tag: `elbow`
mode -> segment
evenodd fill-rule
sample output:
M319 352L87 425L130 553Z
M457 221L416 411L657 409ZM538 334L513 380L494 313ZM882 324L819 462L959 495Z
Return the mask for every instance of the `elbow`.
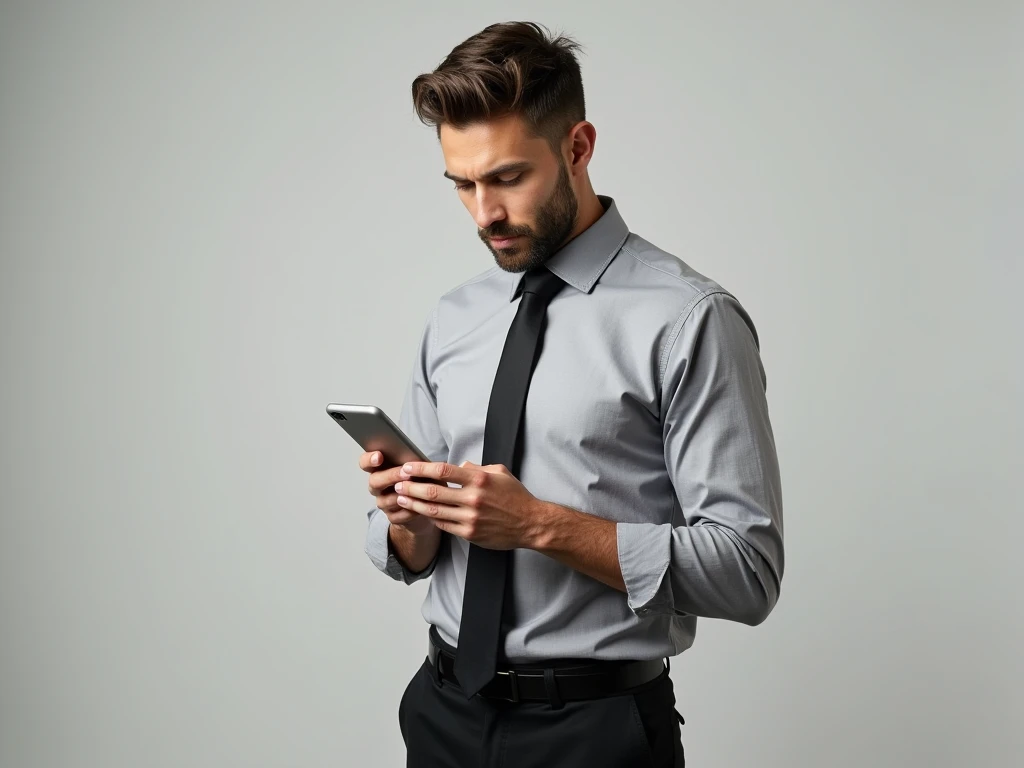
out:
M749 626L757 626L763 623L771 612L774 606L772 602L766 596L762 595L760 599L753 600L737 618L738 621Z
M758 626L764 622L777 604L779 595L779 584L771 574L767 578L768 583L762 583L760 589L751 590L750 598L743 607L737 620L742 623L749 626Z

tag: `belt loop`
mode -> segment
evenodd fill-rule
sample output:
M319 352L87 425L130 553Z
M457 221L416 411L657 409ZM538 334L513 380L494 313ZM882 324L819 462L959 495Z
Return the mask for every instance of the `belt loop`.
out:
M553 709L560 709L565 706L558 693L555 675L553 667L543 669L545 689Z
M508 675L510 687L510 700L514 703L519 703L520 699L518 687L518 679L515 670L512 669L508 670Z
M436 687L441 687L442 683L441 665L443 660L443 655L441 650L439 647L432 645L431 648L432 673L433 681Z

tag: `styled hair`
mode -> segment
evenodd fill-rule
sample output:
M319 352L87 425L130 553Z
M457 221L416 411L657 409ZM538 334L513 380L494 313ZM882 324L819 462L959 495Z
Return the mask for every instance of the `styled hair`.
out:
M546 139L556 154L568 128L585 118L585 103L581 72L574 52L583 46L564 34L553 38L538 24L531 22L507 22L490 25L456 46L433 72L421 74L412 81L412 96L415 114L424 124L435 127L439 138L442 123L458 129L480 121L514 115L522 117L531 135Z

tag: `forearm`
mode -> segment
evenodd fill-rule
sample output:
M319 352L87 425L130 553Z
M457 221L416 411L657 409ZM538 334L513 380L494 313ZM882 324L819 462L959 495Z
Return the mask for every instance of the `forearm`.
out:
M715 526L698 526L698 530L685 528L674 532L671 526L641 525L621 526L617 523L550 502L539 501L536 530L531 538L530 547L628 595L631 606L643 613L689 613L696 615L733 620L752 625L762 622L777 601L779 591L776 570L751 548L738 541L734 533ZM671 566L684 561L692 564L686 569ZM621 554L619 548L620 539L628 546Z
M735 530L713 523L674 527L669 524L619 523L618 528L618 545L621 565L631 608L640 614L682 614L730 620L752 625L762 622L777 602L781 569L781 541L775 559L766 559L753 545L759 542L765 551L772 551L770 532L746 531L747 541Z
M622 592L626 591L619 563L615 522L601 518L550 502L538 501L538 529L530 547L564 564Z
M391 550L402 565L413 574L417 574L423 571L432 562L438 551L442 534L441 530L431 525L422 533L416 534L403 526L391 524L388 530L388 542Z
M674 529L667 539L669 546L668 584L661 591L674 609L695 615L730 620L753 626L763 622L776 604L779 595L781 563L768 560L734 530L720 525L707 524ZM688 563L687 568L671 567L676 563ZM766 542L772 537L764 532L761 539ZM779 559L782 551L780 540L777 544Z

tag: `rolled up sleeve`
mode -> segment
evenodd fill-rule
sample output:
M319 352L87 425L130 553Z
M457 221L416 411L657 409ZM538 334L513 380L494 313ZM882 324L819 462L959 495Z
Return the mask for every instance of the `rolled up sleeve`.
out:
M627 601L631 610L641 616L653 613L672 613L674 609L669 581L665 577L671 562L672 525L668 524L617 523L617 540L620 567L627 590Z
M448 461L449 450L438 421L435 390L431 383L432 357L437 335L436 305L423 328L412 371L408 381L398 424L404 433L433 461ZM374 566L394 579L409 584L430 577L439 560L447 550L447 533L442 533L442 540L434 559L423 571L413 572L404 567L392 550L388 534L390 522L382 510L376 507L367 512L368 524L364 550Z
M637 614L686 614L731 620L754 626L764 621L779 599L784 563L781 483L778 460L767 406L766 383L756 331L748 314L730 293L715 290L701 295L681 314L664 358L661 397L665 463L675 491L673 523L617 523L617 539L620 565L630 608Z
M388 536L390 522L381 510L375 508L368 513L369 520L365 551L373 564L380 570L395 580L410 584L428 577L433 573L441 553L444 549L444 540L438 550L432 562L421 572L413 572L404 567L392 550Z

